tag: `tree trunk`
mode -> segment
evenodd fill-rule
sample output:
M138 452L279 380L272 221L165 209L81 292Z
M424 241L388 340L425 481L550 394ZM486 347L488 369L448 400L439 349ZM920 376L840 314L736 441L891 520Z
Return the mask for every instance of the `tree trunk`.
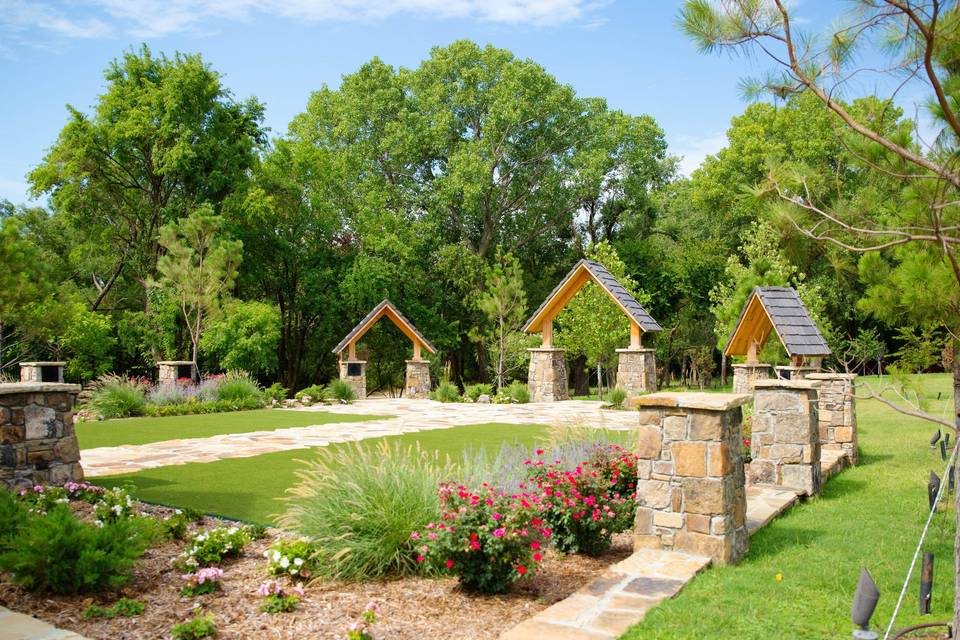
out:
M954 548L955 580L954 612L953 619L953 637L957 637L958 631L960 631L960 482L957 482L956 499L956 510L957 528ZM953 359L952 365L953 381L954 416L955 422L954 447L958 446L957 436L960 435L960 340L954 340ZM960 466L955 463L955 468Z
M571 366L573 378L574 396L589 396L589 375L586 369L586 361L584 356L578 356L572 361Z
M725 387L727 383L727 358L725 354L721 354L721 386Z

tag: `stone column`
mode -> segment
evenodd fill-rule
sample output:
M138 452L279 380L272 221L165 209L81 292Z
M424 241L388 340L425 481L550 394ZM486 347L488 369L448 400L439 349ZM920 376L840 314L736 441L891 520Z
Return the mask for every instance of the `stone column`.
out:
M12 490L41 483L61 483L83 479L79 450L73 422L73 409L76 398L81 389L79 385L56 383L29 383L0 384L0 483Z
M756 382L751 445L750 477L753 483L780 486L796 490L810 496L818 495L821 489L820 440L818 421L818 382L807 380L768 380Z
M748 394L658 393L639 397L638 457L637 513L635 524L635 548L648 547L679 551L710 557L719 564L736 563L746 552L748 544L745 481L741 441L742 406L752 399Z
M552 348L531 348L528 378L528 387L532 402L544 402L564 400L569 399L567 383L567 372L564 349Z
M404 396L409 399L428 399L431 390L430 363L424 360L406 360L406 366L405 387Z
M741 394L753 392L754 384L757 380L763 380L771 378L771 364L759 363L748 364L732 364L734 372L733 379L733 393Z
M22 362L19 364L20 368L20 382L36 382L63 383L63 369L66 362L58 361L40 361L36 362Z
M166 384L175 383L182 378L192 378L192 367L193 363L190 361L159 361L156 363L158 368L157 377L158 384ZM180 375L186 373L188 375Z
M848 459L854 466L858 461L857 420L856 418L856 399L854 393L854 382L857 374L827 373L811 373L806 378L820 383L818 402L818 417L821 449L839 449Z
M629 398L644 393L651 393L657 390L655 355L655 349L633 348L615 350L618 354L617 385L626 391Z
M366 365L366 361L360 360L340 360L339 378L345 382L353 388L355 399L366 399L366 376L365 371Z

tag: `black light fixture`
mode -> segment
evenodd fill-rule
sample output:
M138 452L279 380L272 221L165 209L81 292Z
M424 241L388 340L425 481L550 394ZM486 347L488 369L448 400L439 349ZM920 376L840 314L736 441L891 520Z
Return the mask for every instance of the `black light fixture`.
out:
M853 631L852 637L856 640L877 640L878 634L869 629L869 624L878 602L880 595L879 590L868 570L863 568L856 588L851 611L851 619L859 628Z
M939 492L941 484L941 480L935 472L931 471L928 483L928 500L930 510L934 509L936 505L937 495Z
M944 462L947 458L947 441L945 437L944 439L940 441L940 447L941 457Z
M930 439L930 445L931 449L933 448L940 439L941 437L941 431L938 429L935 433Z

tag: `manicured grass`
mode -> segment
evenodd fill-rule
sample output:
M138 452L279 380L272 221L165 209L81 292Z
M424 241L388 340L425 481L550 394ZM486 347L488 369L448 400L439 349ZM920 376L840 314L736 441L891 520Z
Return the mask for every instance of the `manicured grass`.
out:
M873 619L874 626L886 628L928 512L926 486L931 469L943 477L944 462L930 450L929 439L937 426L893 412L876 401L861 401L857 404L861 464L828 481L823 496L796 507L751 537L749 555L737 566L711 569L694 579L679 596L658 606L623 637L630 640L724 638L750 639L787 638L849 638L853 628L850 618L851 602L861 567L868 567L879 587L882 596ZM952 504L935 517L924 550L935 553L933 616L918 616L919 567L915 572L896 623L895 629L923 621L950 620L953 597L952 556L955 514ZM927 375L922 378L923 393L934 413L949 415L943 406L952 400L949 375ZM951 504L955 496L946 496L946 502Z
M130 418L101 421L86 421L77 424L76 429L81 449L127 445L134 445L178 439L210 437L216 435L272 430L293 427L364 421L382 417L371 415L349 415L315 411L302 411L271 409L179 416Z
M244 458L233 458L210 463L194 463L148 470L139 473L90 479L103 487L128 486L137 499L181 507L192 507L208 513L270 525L283 506L276 501L296 482L295 472L301 465L300 460L310 460L314 453L307 448ZM424 450L437 451L457 462L464 450L477 451L482 448L491 453L498 451L502 443L530 445L546 432L546 427L537 425L493 424L479 424L387 437L388 441L399 440L405 444L419 443ZM378 440L370 439L367 443L373 447Z

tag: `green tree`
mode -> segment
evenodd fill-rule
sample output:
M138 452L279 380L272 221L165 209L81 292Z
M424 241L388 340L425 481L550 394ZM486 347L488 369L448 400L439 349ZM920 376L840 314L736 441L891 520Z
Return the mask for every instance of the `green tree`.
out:
M191 359L196 376L198 351L201 339L209 323L219 311L233 284L241 258L242 242L225 239L217 235L223 220L207 205L197 209L187 217L165 225L160 232L160 243L166 252L158 261L157 270L160 278L150 283L164 292L179 309L187 329L191 345Z
M516 368L518 360L522 363L525 359L516 357L516 348L524 343L520 330L525 318L527 304L523 281L523 274L518 259L510 253L504 254L498 249L494 262L487 270L484 290L479 295L477 304L486 316L491 326L488 336L492 347L492 363L497 391L505 385L507 377Z
M609 368L615 357L617 348L625 348L630 342L629 321L623 311L602 288L592 282L587 282L556 317L555 343L573 356L584 356L588 366L598 368L598 384L602 387L600 372L605 367ZM602 264L644 306L650 305L650 298L627 273L626 266L609 242L601 242L588 249L587 258Z
M207 202L215 208L244 181L266 136L262 128L263 108L254 98L239 104L222 84L221 77L196 55L155 56L145 45L112 62L105 73L107 88L90 116L69 105L69 121L40 165L29 174L34 196L49 194L55 211L74 230L78 245L72 249L76 272L87 287L92 283L91 308L96 310L115 288L123 289L114 302L146 309L147 282L156 276L156 266L162 251L158 236L161 226L180 218Z
M55 348L58 356L64 358L66 362L64 374L71 379L82 381L90 380L110 371L113 366L113 356L117 341L113 334L113 327L109 315L100 312L90 311L83 302L74 302L66 306L62 331L58 334Z
M200 347L202 353L213 356L222 368L228 370L240 370L255 374L271 374L277 370L277 347L280 337L280 311L275 305L257 301L243 301L231 300L224 305L223 313L211 322L208 329L201 338Z

